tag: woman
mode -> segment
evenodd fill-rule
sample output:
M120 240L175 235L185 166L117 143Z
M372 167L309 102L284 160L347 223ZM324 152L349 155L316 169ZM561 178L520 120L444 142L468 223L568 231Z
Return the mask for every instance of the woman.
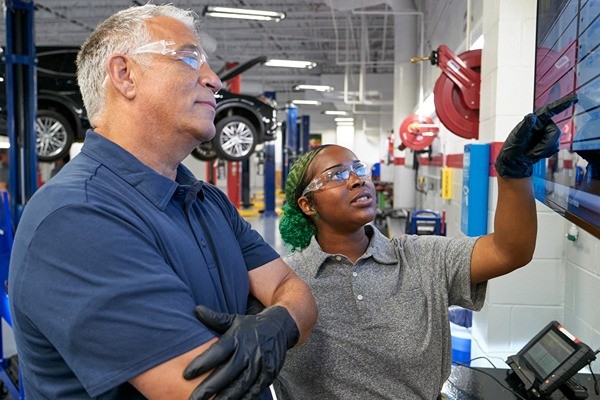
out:
M291 168L286 184L286 202L280 228L282 239L294 252L284 259L312 289L319 308L319 319L309 340L301 347L288 353L284 367L275 384L278 399L436 399L450 372L451 352L448 307L453 304L477 311L483 306L487 280L510 272L528 263L534 251L537 228L536 212L530 175L532 163L557 151L560 131L549 118L573 104L577 99L573 95L528 116L511 132L496 162L498 174L498 200L493 233L477 238L452 238L429 236L404 236L390 240L369 224L375 217L375 190L366 165L360 162L352 151L336 145L321 146L302 155Z

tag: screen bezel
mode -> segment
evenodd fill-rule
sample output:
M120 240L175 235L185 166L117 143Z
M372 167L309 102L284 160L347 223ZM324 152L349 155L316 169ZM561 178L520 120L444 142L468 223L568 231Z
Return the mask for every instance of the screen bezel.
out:
M576 355L580 347L559 329L559 326L552 324L541 332L521 350L518 354L520 360L523 365L527 366L527 369L531 371L539 381L544 381L557 370L571 359L575 355ZM540 376L537 370L525 357L526 354L550 332L555 333L560 338L562 342L568 345L572 350L571 354L545 376Z
M534 177L535 198L569 221L572 222L596 237L600 239L600 215L597 210L579 206L578 202L581 196L585 198L592 196L591 200L584 200L588 203L600 198L600 194L588 191L546 178L546 160L541 160L534 169ZM543 22L540 16L541 5L545 0L538 0L536 14L536 28L534 72L534 94L532 102L532 109L536 109L536 99L538 95L538 84L541 78L538 74L539 55L538 51L543 34L540 30L540 26ZM556 7L556 14L562 13L572 0L555 0L562 7ZM587 3L587 1L578 4L577 12L572 22L577 24L582 10ZM569 192L565 199L553 198L551 192ZM573 121L577 115L582 114L575 111L566 119ZM576 41L579 43L581 33L577 27ZM577 63L571 69L576 72L579 67ZM559 125L565 121L556 119L555 122ZM574 89L578 90L578 82L574 82ZM550 192L546 189L546 185L551 187ZM600 153L600 149L591 149ZM571 122L572 129L575 122ZM588 25L585 29L589 29Z

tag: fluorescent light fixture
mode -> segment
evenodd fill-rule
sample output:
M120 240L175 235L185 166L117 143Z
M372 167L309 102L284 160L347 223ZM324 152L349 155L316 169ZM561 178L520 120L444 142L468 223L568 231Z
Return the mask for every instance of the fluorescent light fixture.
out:
M483 49L484 43L484 36L482 35L480 35L471 46L470 50L481 49Z
M327 85L315 85L305 84L301 84L294 87L294 90L314 90L324 92L329 92L334 90L334 87Z
M335 120L333 121L338 122L354 122L354 118L352 117L338 117L333 119Z
M313 69L317 64L311 61L295 60L269 59L265 64L266 66L277 67L300 68Z
M293 100L290 102L296 105L309 105L320 106L321 104L321 102L316 100Z
M337 126L354 126L354 122L336 122Z
M337 110L329 110L322 112L326 115L340 115L344 116L349 114L348 113L347 111Z
M251 20L270 21L278 22L286 17L285 13L279 12L235 8L212 6L206 6L202 13L203 16L207 16L224 18L247 19Z

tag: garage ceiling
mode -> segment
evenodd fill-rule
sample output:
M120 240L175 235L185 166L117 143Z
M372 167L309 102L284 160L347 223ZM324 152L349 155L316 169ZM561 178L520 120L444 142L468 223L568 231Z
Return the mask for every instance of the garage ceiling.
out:
M173 5L192 9L202 16L203 7L208 5L247 8L285 12L287 17L279 22L268 22L204 17L203 30L216 41L216 51L210 54L211 64L215 70L223 69L226 62L243 62L261 55L273 58L307 60L316 62L318 66L310 70L303 70L260 66L253 69L249 75L261 75L268 90L288 90L298 83L315 83L321 74L343 74L345 70L343 63L348 61L356 63L361 61L376 62L367 64L367 73L393 73L394 37L394 18L391 14L393 2L366 0L355 1L349 0L220 0L216 1L172 0ZM98 23L120 9L146 2L141 0L36 0L35 26L37 43L41 45L80 45ZM408 11L415 11L414 2L408 0ZM4 24L0 27L1 41L5 40ZM214 49L214 41L206 46Z
M292 98L310 98L314 92L299 93L292 90L296 84L321 84L321 75L337 76L335 93L319 94L326 108L351 109L349 105L344 103L343 84L346 72L354 81L353 90L357 90L356 80L362 67L366 76L394 73L394 54L408 54L398 43L394 44L396 16L407 12L412 22L416 12L424 12L425 30L428 24L428 15L442 14L450 2L461 3L465 0L169 0L174 5L196 11L203 20L202 28L208 35L203 41L209 55L211 65L216 72L223 71L227 62L242 63L258 56L281 59L309 60L318 64L311 70L257 66L244 73L242 90L248 94L257 95L264 91L276 91L278 100L287 101ZM36 6L35 19L36 39L37 45L70 45L79 46L96 26L107 17L121 9L145 3L147 0L33 0ZM286 13L286 18L278 22L263 22L202 16L203 8L208 5L277 11ZM413 22L403 35L402 42L411 46L408 57L413 56L419 37L418 26ZM378 88L365 87L367 97L391 106L392 97L388 82L385 96ZM0 42L4 43L6 37L5 24L0 24ZM315 110L310 113L319 113L323 110Z

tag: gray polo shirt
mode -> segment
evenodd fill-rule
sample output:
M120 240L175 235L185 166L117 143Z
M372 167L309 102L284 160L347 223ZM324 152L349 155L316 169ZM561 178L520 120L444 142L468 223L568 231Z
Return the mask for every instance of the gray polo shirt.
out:
M479 311L483 305L487 283L470 286L470 258L476 238L451 238L431 236L404 236L390 240L368 224L365 228L371 239L365 254L353 265L344 255L324 253L314 237L306 249L287 256L285 260L312 289L319 308L319 318L311 337L302 347L288 351L285 365L275 384L278 400L299 399L435 399L450 373L451 359L451 339L447 309L452 304Z

